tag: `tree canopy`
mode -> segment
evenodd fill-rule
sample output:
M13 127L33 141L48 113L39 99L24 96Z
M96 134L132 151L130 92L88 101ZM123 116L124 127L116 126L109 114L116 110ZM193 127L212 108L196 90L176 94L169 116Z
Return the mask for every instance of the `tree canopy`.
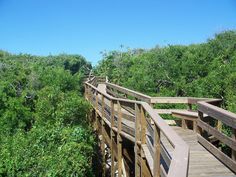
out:
M88 115L90 112L90 105L82 97L82 83L83 75L91 68L91 64L87 62L84 58L78 55L64 55L43 57L33 56L25 54L14 55L0 50L0 176L93 176L92 167L92 157L94 153L95 142L93 134L88 122Z
M103 58L93 71L99 75L108 76L111 81L124 86L150 95L161 96L183 96L206 97L213 97L223 99L225 107L231 111L236 112L236 62L236 31L227 31L214 35L216 36L204 43L185 46L183 45L171 45L164 47L157 47L150 50L136 49L124 52L116 51L105 53Z

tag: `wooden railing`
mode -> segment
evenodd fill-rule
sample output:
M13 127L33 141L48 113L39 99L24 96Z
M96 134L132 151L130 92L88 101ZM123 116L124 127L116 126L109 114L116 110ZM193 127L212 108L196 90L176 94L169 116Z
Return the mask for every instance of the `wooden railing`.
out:
M114 116L115 122L111 123L112 119L110 117L112 111L111 107L107 105L104 106L105 118L110 119L107 123L117 132L135 143L136 154L140 154L140 148L144 153L150 168L153 175L160 174L170 176L187 175L187 170L188 162L185 160L182 166L177 167L180 163L175 164L177 161L185 156L188 160L188 147L181 139L166 123L160 116L159 114L167 114L178 115L179 118L182 118L182 125L183 126L187 113L187 120L193 121L198 134L198 141L207 149L234 172L236 172L236 114L230 112L220 108L221 99L187 97L152 97L111 83L105 82L105 78L99 78L93 77L86 84L87 89L87 94L97 95L108 100L113 105L119 105L118 109L114 110ZM166 109L153 109L153 104L183 104L187 105L187 112L181 113L181 110ZM160 141L163 136L168 139L174 149L174 153L171 157L170 154ZM123 119L135 122L135 129L132 129L121 123ZM222 132L222 125L227 126L231 130L232 138ZM98 83L102 83L106 84L106 94L96 88ZM228 154L223 153L220 145L221 143L229 149ZM130 114L124 113L120 114L121 109L127 110ZM193 111L192 110L193 105L198 105L197 110ZM159 163L160 155L163 160L162 164ZM100 105L100 101L98 101L97 105ZM102 107L99 112L103 112ZM93 99L93 95L89 100ZM122 126L119 128L120 122ZM177 170L177 168L181 168L181 170ZM182 153L179 148L183 150ZM137 161L136 164L141 162ZM193 119L190 119L192 115ZM138 160L140 157L136 157ZM169 168L163 168L167 166Z
M142 101L119 98L116 98L97 88L97 84L105 80L103 79L94 77L85 83L85 96L92 105L101 118L103 123L110 127L111 133L110 131L111 138L114 138L114 132L118 133L116 141L118 150L118 176L125 172L121 170L122 164L122 157L121 146L122 138L128 139L134 142L135 160L135 176L138 176L139 171L147 171L144 161L147 161L151 175L155 177L159 176L178 177L183 177L187 176L188 172L189 151L189 147L176 133L159 115L158 112L151 107L148 101L149 97L133 91L125 92L130 96L132 96ZM134 112L133 119L135 123L135 127L129 127L122 122L127 118L121 110L125 106L130 112ZM160 142L164 138L168 140L173 149L173 152L168 152L169 150ZM114 88L112 84L106 83L107 87ZM111 144L111 149L114 148L112 142ZM111 164L115 164L113 160ZM111 173L115 172L112 169ZM116 89L120 89L117 86ZM140 165L142 169L139 169Z
M152 97L130 89L110 83L106 82L106 90L109 94L114 96L114 97L127 99L127 98L146 102L152 106L157 105L166 105L170 104L179 105L184 105L182 109L169 109L157 108L156 111L160 114L172 114L173 118L179 118L179 119L174 121L176 123L180 118L181 123L177 123L183 127L181 128L186 128L193 129L195 132L197 128L197 120L198 116L196 108L197 108L197 103L200 101L210 101L216 105L220 105L222 100L220 99L207 98L185 97ZM123 107L123 108L128 110L128 111L132 112L133 111L126 108L128 107ZM195 110L193 110L194 104L195 106Z
M116 97L121 98L127 99L129 96L131 100L132 98L136 100L143 101L149 103L151 103L151 97L147 95L143 94L139 92L134 91L121 86L118 86L118 85L107 82L106 81L106 86L107 90L106 88L107 93L108 93Z
M124 98L124 99L128 98L146 102L152 105L155 104L185 104L187 105L186 109L191 110L193 105L195 105L200 101L210 101L215 103L218 104L223 100L219 99L207 98L185 97L152 97L136 91L114 84L107 82L106 83L106 89L107 93L119 98ZM171 111L173 110L169 109L164 110L159 109L158 113L159 112L163 114L171 114Z
M212 105L212 102L208 101L204 102L198 102L198 112L199 116L198 123L198 141L207 149L218 158L233 171L236 173L236 118L236 114L233 113L225 110L216 106ZM219 147L220 143L222 143L230 148L231 152L227 155L221 151L221 147ZM223 124L228 127L228 131L231 131L232 137L230 137L222 133L222 124Z

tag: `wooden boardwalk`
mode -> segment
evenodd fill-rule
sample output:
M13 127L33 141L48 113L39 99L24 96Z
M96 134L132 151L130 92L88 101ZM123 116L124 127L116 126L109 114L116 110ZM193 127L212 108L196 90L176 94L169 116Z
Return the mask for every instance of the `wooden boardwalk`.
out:
M187 158L187 171L183 173L177 171L185 168L181 163L185 164L186 157L181 160L176 159L176 148L178 144L174 145L165 128L166 124L161 123L157 126L164 126L164 129L161 129L159 137L160 137L160 149L155 143L155 119L150 119L146 116L145 127L145 134L142 135L142 122L139 128L141 131L141 136L145 137L143 140L141 137L141 145L142 151L140 151L140 156L143 152L143 155L139 157L137 153L137 135L137 125L136 119L137 115L136 107L127 109L125 105L121 106L122 100L114 103L114 114L114 125L112 126L112 115L111 100L109 97L115 95L114 94L110 95L112 92L112 91L107 92L107 85L102 83L96 86L100 93L96 92L95 96L90 97L92 103L96 107L96 110L101 117L103 117L103 121L111 128L111 132L114 130L122 135L123 138L133 143L135 151L135 155L134 159L142 157L145 157L147 166L140 161L135 161L135 174L133 174L124 166L128 164L123 157L121 161L117 161L118 165L121 169L123 163L123 172L118 166L118 174L122 176L160 176L187 176L193 177L210 176L219 177L223 176L228 177L236 176L232 170L236 167L232 165L232 169L229 168L221 160L215 156L203 146L199 142L198 136L200 136L196 131L197 123L195 117L197 116L191 112L189 121L190 120L194 119L193 130L177 126L168 126L176 133L175 138L178 136L189 146L189 154ZM155 161L156 152L155 147L159 148L161 172L156 173L157 168L154 167L159 163ZM113 143L112 136L109 139L109 131L106 136L105 140L111 147ZM174 162L180 166L176 168L176 174L169 171L172 167ZM180 140L179 146L180 151L183 146L183 152L187 150L185 146ZM115 148L115 154L119 156L119 153L122 157L122 151L128 151L125 149L121 151ZM158 116L158 111L145 108L151 111L150 116L154 116L153 112ZM138 95L135 91L134 95L141 99L144 95ZM119 145L118 137L117 133L117 146L122 148L122 144ZM114 147L110 149L112 153L114 151ZM119 119L121 120L119 129ZM105 97L102 95L109 95ZM119 86L116 87L120 90ZM121 112L119 115L119 109ZM230 146L234 148L234 145ZM132 160L132 157L128 157ZM112 174L116 172L111 172Z
M199 143L197 138L197 134L191 130L187 129L183 129L180 127L176 126L172 126L172 127L177 133L190 147L190 152L189 167L188 176L191 177L196 177L207 176L218 177L225 176L229 177L236 176L230 169L226 167L223 163L207 150ZM166 138L162 138L161 140L164 145L168 150L168 151L171 157L172 155L173 149L172 147ZM121 123L127 126L134 130L135 126L135 123L131 121L127 121L126 119L123 119ZM104 84L99 84L98 87L101 90L105 93L106 93L106 85ZM127 110L123 109L122 108L122 113L125 114L129 114L131 115ZM117 106L115 106L115 109L117 109Z
M181 127L172 126L174 127L172 127L177 133L190 147L190 148L189 169L188 174L189 177L193 177L210 176L214 177L227 176L235 176L235 174L229 169L220 161L212 154L207 150L199 143L198 144L197 134L191 130L186 129L182 129ZM164 141L162 138L162 142L168 147L168 143L166 142L166 138Z

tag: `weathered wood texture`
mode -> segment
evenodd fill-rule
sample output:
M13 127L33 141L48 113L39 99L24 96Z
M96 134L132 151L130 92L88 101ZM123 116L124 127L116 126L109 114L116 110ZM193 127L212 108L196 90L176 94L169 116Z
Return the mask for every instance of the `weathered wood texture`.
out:
M128 105L133 104L135 106L130 106L131 109L138 107L140 109L136 109L135 120L138 123L141 119L142 115L142 111L145 112L145 118L149 117L154 124L153 125L160 131L164 132L165 135L169 140L173 146L174 152L175 152L172 157L171 162L169 166L166 170L167 176L187 176L188 162L189 149L187 145L165 122L155 111L148 103L144 102L137 101L125 99L116 98L112 96L107 94L104 90L97 87L87 82L85 82L87 91L85 92L90 96L86 98L94 105L96 104L96 96L94 96L94 93L97 93L99 98L100 96L103 104L103 98L105 101L105 105L98 103L98 107L97 111L107 125L111 126L110 110L109 103L112 101L116 102L116 105L114 107L116 112L119 114L124 111L126 114L127 112L125 109L121 108L121 105ZM124 119L125 121L122 120L119 124L120 115L114 117L116 121L114 122L115 126L111 128L122 136L129 139L134 141L135 145L136 157L135 165L136 169L136 177L140 173L140 166L144 164L145 160L141 160L141 149L142 145L141 136L141 128L140 124L138 129L134 129L132 122ZM151 139L152 145L151 143L152 148L159 150L160 145L155 145L158 140L154 141L155 137L145 137ZM155 156L161 151L154 152L153 160L157 162L153 163L160 166L159 157ZM152 165L148 163L148 166L153 168L153 170L157 170L161 168ZM131 129L131 133L127 134L123 128L124 127L128 128L126 129ZM152 174L159 176L160 172L151 171L151 175ZM134 134L132 137L132 128ZM121 173L118 168L119 175ZM143 170L146 167L143 165ZM117 104L118 106L119 109L117 109ZM178 163L180 161L183 163Z
M152 108L152 102L159 103L180 103L188 104L190 110L185 110L181 112L180 110L172 110L171 114L173 114L181 119L194 122L194 130L202 133L206 129L220 139L224 139L228 146L235 150L235 137L230 138L220 135L201 122L196 126L198 118L197 113L191 111L191 104L195 104L199 101L211 101L212 104L217 104L221 101L217 99L199 98L169 98L165 97L157 98L153 98L145 95L107 82L105 83L98 78L93 78L85 83L85 96L91 103L95 109L97 114L110 129L110 139L107 133L102 140L109 141L108 145L111 150L111 154L112 158L111 163L116 166L111 169L111 176L115 176L114 173L117 168L118 176L124 176L128 175L126 166L127 164L123 156L127 155L127 151L123 150L122 143L122 139L127 140L133 143L135 159L133 162L135 169L135 176L174 176L178 177L183 176L232 176L235 174L229 168L209 152L212 148L205 148L198 142L197 133L191 130L178 127L170 127L159 115L159 111ZM209 113L211 116L216 115L207 109L204 113L200 112L201 118L208 117ZM229 119L222 118L221 122L228 123ZM233 121L231 114L225 116ZM130 100L126 97L131 97L137 100ZM232 159L235 155L233 151ZM116 158L118 163L114 163Z
M236 125L236 114L230 112L211 104L207 102L199 102L198 105L198 109L199 115L207 114L208 116L207 117L201 116L199 116L198 122L198 126L201 131L198 137L198 141L207 149L212 153L218 158L233 171L236 173L236 164L235 157L236 145L236 141L234 137L229 137L221 132L222 123L226 125L232 129L232 133L234 136ZM225 154L221 151L221 149L218 144L214 145L210 142L211 137L215 138L214 142L217 140L231 148L231 155L229 156ZM213 124L210 122L216 122L217 120L217 124Z
M234 176L235 174L228 168L218 159L216 157L200 144L199 145L197 135L196 133L192 131L187 129L183 129L180 127L172 127L177 133L190 147L190 153L188 175L190 177L210 176L214 177L218 176ZM171 148L167 140L162 138L162 142L171 154Z

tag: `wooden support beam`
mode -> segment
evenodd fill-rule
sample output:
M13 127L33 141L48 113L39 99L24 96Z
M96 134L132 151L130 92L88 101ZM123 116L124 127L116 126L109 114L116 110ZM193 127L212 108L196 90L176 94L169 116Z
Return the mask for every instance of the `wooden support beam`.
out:
M188 110L192 110L192 104L188 103Z
M142 144L146 144L146 134L147 124L145 116L145 112L143 108L141 107L140 112L141 113L140 116L141 125L140 123L141 127L141 142Z
M102 120L101 118L102 132L101 144L102 158L102 162L103 172L102 176L105 177L106 170L106 166L105 151L105 142L104 138L105 134L104 136L105 132L105 123L103 118L105 115L105 106L104 97L102 94Z
M88 89L88 98L90 101L91 103L92 101L92 90L89 86Z
M217 129L220 133L222 130L222 123L219 119L217 122Z
M146 135L147 127L147 123L145 115L145 111L144 111L143 107L140 107L140 118L141 134L141 147L144 144L146 144ZM147 176L147 172L146 171L147 167L146 158L144 153L142 149L141 154L141 176L145 176L143 177Z
M155 124L154 126L154 155L153 170L153 177L160 177L160 154L161 150L160 139L160 130Z
M193 130L196 134L197 130L197 120L194 120L193 123Z
M86 99L87 97L87 87L88 87L85 83L84 85L85 90L84 95Z
M232 139L235 140L236 140L236 129L232 129ZM233 150L232 148L232 158L235 162L236 160L236 150Z
M183 125L181 125L183 129L186 129L187 127L186 120L185 119L181 119L181 124Z
M197 133L201 135L202 135L203 130L202 129L201 127L197 126ZM198 120L202 120L203 118L203 113L199 111L198 112Z
M118 125L117 124L118 129L117 134L117 138L118 154L118 177L121 177L122 175L122 138L120 134L122 130L121 131L122 125L122 118L121 105L119 101L117 102L118 108L118 121L117 119Z
M138 161L139 157L140 159L141 152L140 152L141 150L138 144L138 141L139 143L141 139L140 132L140 104L139 106L136 102L135 105L135 145L134 149L135 153L135 177L140 177L140 171L141 173L140 167Z
M115 136L114 132L112 128L110 128L111 145L110 149L111 147L111 177L114 177L115 175L115 171L114 167L115 165L114 160L115 162L114 150L114 146L113 144L114 140L114 136ZM111 102L110 108L111 106L111 127L114 127L114 111L115 113L114 109L114 105L113 100L111 100L110 104Z
M126 168L125 169L124 159L122 157L122 167L123 177L127 177Z
M98 128L98 112L97 114L98 108L98 93L96 90L95 95L96 100L95 105L95 130L98 130L99 126Z

